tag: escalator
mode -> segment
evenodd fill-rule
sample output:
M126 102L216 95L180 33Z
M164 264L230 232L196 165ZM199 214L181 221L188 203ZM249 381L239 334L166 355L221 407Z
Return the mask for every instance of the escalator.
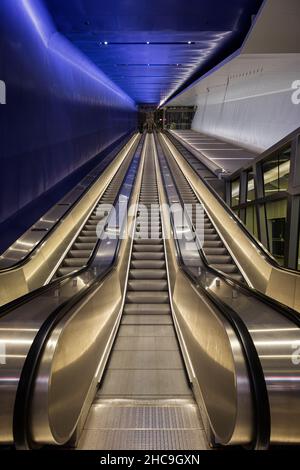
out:
M119 186L134 153L140 139L139 134L135 133L125 139L112 151L70 191L46 213L0 256L0 306L11 303L45 285L52 281L62 277L85 265L97 240L96 230L91 230L91 225L97 226L96 220L105 222L110 208L98 211L99 199L106 192L103 201L107 198L107 203L113 202ZM93 221L93 223L87 223L85 232L81 228L84 223ZM75 245L73 240L80 235ZM65 260L65 252L69 252L67 258ZM115 176L115 187L112 180ZM119 173L119 181L115 174ZM81 258L79 263L77 258Z
M300 443L299 414L299 375L292 362L291 344L299 343L300 322L295 313L257 293L225 271L215 269L217 262L209 264L196 242L192 251L186 250L186 241L176 239L177 230L193 231L193 223L184 226L171 217L171 237L167 237L168 221L164 205L172 200L182 205L184 196L195 206L196 202L177 172L160 145L155 146L153 135L147 135L139 144L119 192L132 201L133 213L125 211L123 221L116 227L119 238L104 240L97 248L97 255L88 261L87 267L56 281L60 287L47 286L36 292L34 297L0 317L0 341L7 342L7 358L0 371L0 438L2 444L15 445L17 449L35 449L46 445L92 449L205 449L210 444L249 446L256 449L268 448L270 443ZM125 219L128 223L130 236L120 239ZM206 218L203 226L211 234Z
M202 248L209 266L228 275L232 279L242 282L243 281L243 277L237 265L233 259L212 222L203 205L198 198L174 159L170 158L170 155L166 150L165 155L167 159L169 167L177 186L181 197L182 202L191 213L191 218L195 231L202 243Z
M54 279L70 274L70 273L81 269L88 264L89 261L99 240L99 235L103 230L113 205L114 205L121 186L132 159L132 155L131 158L127 158L122 164L111 181L87 220L73 243L61 262L53 278Z
M161 219L153 147L147 156L144 167L136 221L135 236L133 241L126 295L122 318L102 384L98 391L87 420L79 445L79 449L203 449L207 446L198 409L188 382L173 323L171 311Z
M218 192L201 173L198 168L198 159L178 141L171 133L159 135L159 141L163 147L165 152L178 166L204 208L206 213L230 255L247 284L261 294L266 296L299 312L300 308L299 297L299 272L281 267L276 260L267 250L253 235L225 202ZM233 279L238 280L237 272L233 272Z

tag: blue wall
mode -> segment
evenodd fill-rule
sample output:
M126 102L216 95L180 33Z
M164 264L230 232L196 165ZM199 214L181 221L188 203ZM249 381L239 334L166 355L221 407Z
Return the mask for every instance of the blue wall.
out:
M22 209L36 201L37 206L45 193L50 191L78 170L96 155L123 135L136 127L136 110L134 102L112 82L78 50L56 30L47 11L40 0L1 0L0 5L1 30L0 35L0 79L6 81L7 97L7 105L0 105L0 224L14 217L22 217Z

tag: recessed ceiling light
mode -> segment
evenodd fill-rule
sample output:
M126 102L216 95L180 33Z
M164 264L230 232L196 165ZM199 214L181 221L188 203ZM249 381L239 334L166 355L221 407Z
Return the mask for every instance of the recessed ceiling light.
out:
M188 44L191 44L191 41L188 41Z
M148 46L150 43L148 40L147 42Z
M106 41L104 41L104 45L108 45L108 42Z

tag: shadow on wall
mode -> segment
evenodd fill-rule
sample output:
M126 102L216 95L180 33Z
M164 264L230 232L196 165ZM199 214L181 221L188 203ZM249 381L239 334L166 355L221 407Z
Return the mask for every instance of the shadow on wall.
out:
M15 214L22 218L22 208L37 201L39 197L69 176L118 139L136 127L136 108L134 102L114 84L94 65L67 40L57 32L41 0L1 0L0 65L0 77L6 86L6 105L1 107L0 122L0 224Z

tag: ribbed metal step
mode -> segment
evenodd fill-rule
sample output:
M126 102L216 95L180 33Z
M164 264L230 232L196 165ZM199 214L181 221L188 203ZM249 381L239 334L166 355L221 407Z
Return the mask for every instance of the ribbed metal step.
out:
M131 279L128 281L128 285L127 287L128 291L136 291L134 292L141 291L156 291L154 292L167 291L168 289L168 284L166 280L164 280L158 279L160 280L145 278L147 279Z
M143 303L141 304L136 303L138 304L130 303L132 304L125 304L124 310L124 314L137 315L143 314L148 315L152 315L171 314L171 309L169 304L158 304L160 303L152 304Z
M193 399L188 398L147 400L129 399L102 399L95 400L88 418L78 448L84 450L95 450L99 449L108 450L186 450L203 450L208 448L199 412Z

